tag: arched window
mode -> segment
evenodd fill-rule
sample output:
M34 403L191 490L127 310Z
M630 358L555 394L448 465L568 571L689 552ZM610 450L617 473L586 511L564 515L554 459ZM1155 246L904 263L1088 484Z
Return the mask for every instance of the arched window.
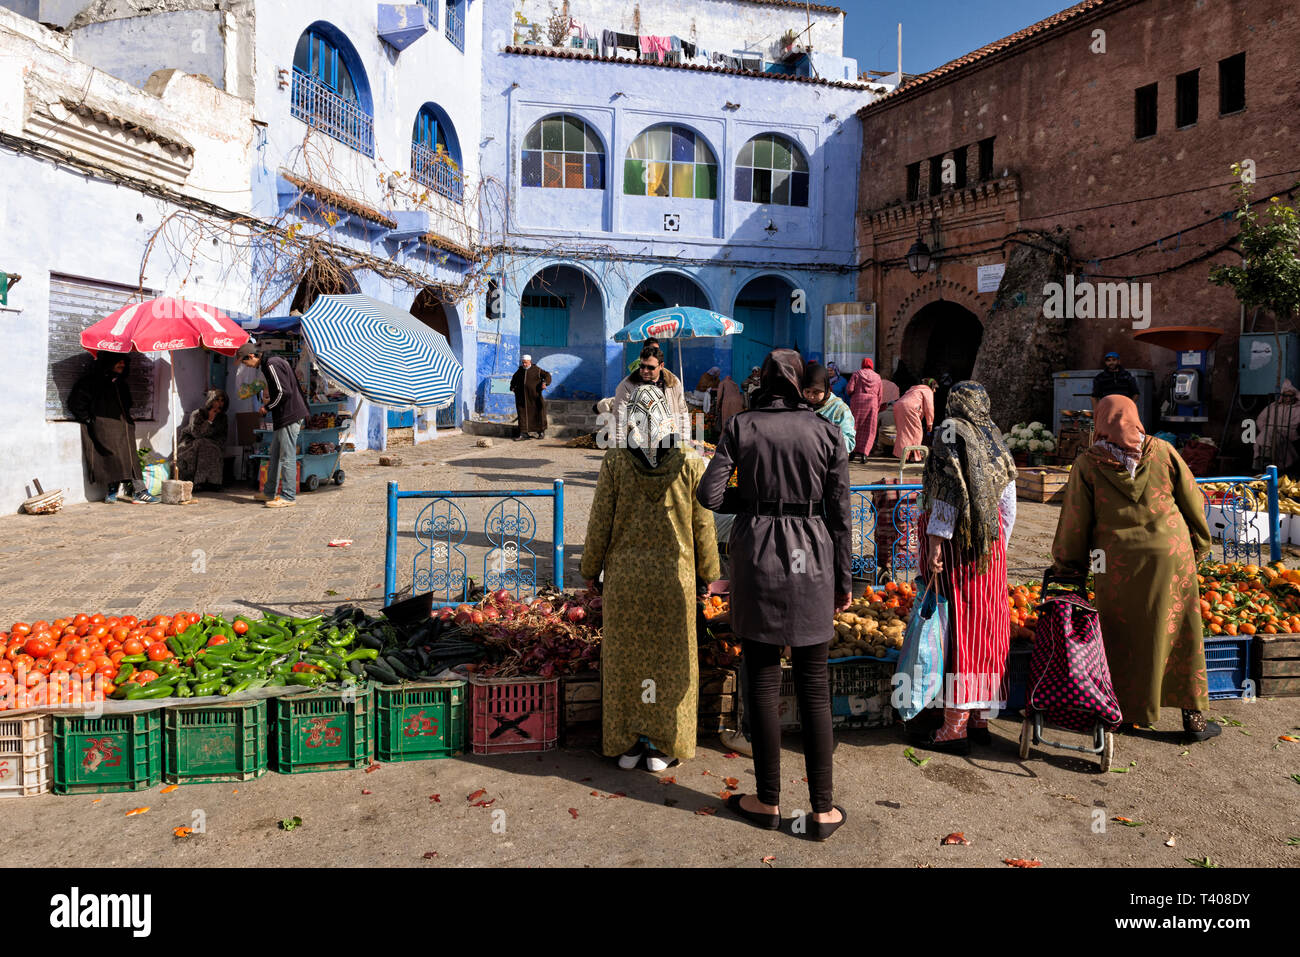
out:
M735 179L735 197L736 201L808 207L809 187L808 163L801 149L789 138L776 134L762 134L750 140L742 149L737 160Z
M605 159L604 148L594 129L579 117L560 115L543 119L534 124L525 137L522 155L521 185L533 187L603 190L605 185L604 167Z
M355 51L339 31L319 21L310 27L300 36L294 55L291 114L360 152L373 156L373 123L369 91Z
M426 103L418 113L412 131L412 157L411 162L412 178L417 182L457 202L463 200L463 179L460 150L455 132L446 113L434 103Z
M718 164L714 154L702 137L686 127L664 124L649 128L636 138L629 149L625 160L624 189L625 194L702 199L717 199Z

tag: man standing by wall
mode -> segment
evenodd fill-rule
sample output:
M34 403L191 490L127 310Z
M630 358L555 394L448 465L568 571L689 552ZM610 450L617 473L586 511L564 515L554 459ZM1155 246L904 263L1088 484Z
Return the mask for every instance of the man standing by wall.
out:
M523 355L521 364L512 378L510 388L515 395L519 432L514 441L519 441L535 438L544 438L547 421L542 390L551 384L551 374L533 364L531 355Z
M1136 401L1140 392L1135 377L1121 365L1118 353L1111 350L1104 357L1104 370L1095 377L1091 398L1094 409L1098 400L1112 394L1120 394Z
M282 356L264 356L251 341L242 345L236 354L237 361L247 367L263 369L267 388L266 399L259 411L264 415L271 413L274 432L269 453L265 491L257 496L265 501L269 509L296 506L297 466L297 442L302 423L308 416L307 402L292 367Z

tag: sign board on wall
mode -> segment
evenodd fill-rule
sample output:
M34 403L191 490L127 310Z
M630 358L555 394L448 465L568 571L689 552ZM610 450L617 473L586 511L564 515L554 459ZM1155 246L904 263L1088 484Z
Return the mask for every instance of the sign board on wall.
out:
M825 308L824 329L824 343L825 361L836 363L841 370L854 371L859 367L863 357L876 358L876 304L872 302L848 302L844 303L828 303Z
M997 292L999 288L1005 269L1005 264L994 264L977 267L977 289L978 293Z

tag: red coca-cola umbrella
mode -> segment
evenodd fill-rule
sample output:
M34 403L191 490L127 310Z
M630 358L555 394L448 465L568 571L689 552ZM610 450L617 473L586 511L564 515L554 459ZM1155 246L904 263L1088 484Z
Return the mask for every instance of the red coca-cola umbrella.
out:
M163 297L127 305L84 330L81 335L81 345L95 355L103 351L118 353L137 352L167 352L204 346L223 355L232 356L251 336L217 307L181 298ZM176 395L174 365L171 360L171 385L169 395L169 413L173 426L173 461L176 451L177 427L173 404Z
M96 354L101 351L124 353L132 351L157 352L196 348L201 345L230 357L249 339L249 334L220 310L212 306L186 299L165 297L127 305L84 330L80 337L83 347Z

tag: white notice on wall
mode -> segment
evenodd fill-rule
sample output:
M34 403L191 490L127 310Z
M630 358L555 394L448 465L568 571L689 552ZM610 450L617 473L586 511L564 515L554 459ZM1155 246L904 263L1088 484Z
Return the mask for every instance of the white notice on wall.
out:
M998 291L1005 269L1005 264L977 266L977 289L979 293L994 292Z
M841 370L856 370L865 356L875 359L876 347L876 304L872 302L850 302L846 303L830 303L826 305L824 323L825 361L836 363Z

